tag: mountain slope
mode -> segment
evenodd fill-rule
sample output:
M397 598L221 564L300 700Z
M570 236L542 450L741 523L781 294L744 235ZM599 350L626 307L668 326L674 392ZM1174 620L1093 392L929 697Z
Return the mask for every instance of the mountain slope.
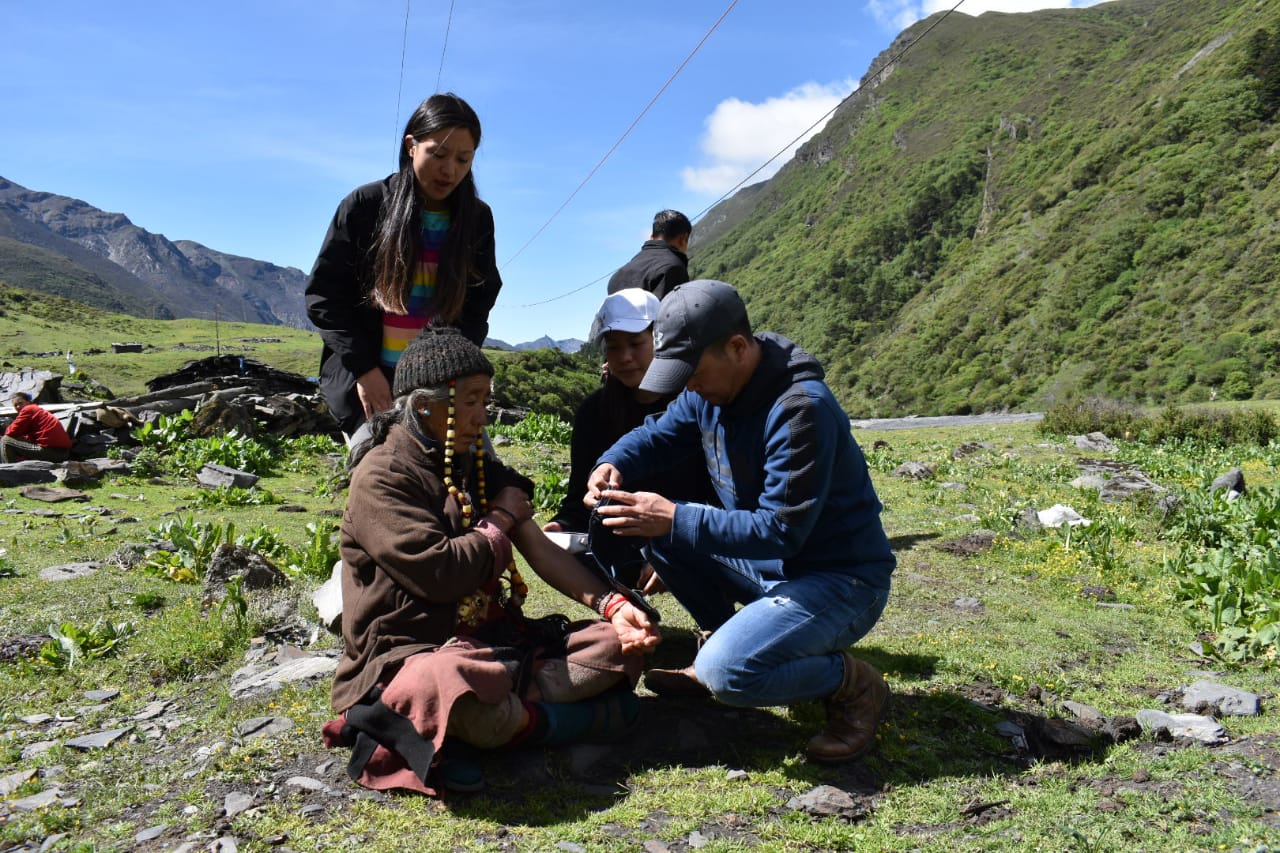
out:
M59 277L48 275L49 263L42 274L22 273L39 254L0 242L0 280L57 294L111 310L125 310L144 317L223 317L249 322L308 328L302 296L306 279L302 271L222 253L190 241L172 241L134 225L125 215L102 211L78 199L30 190L0 177L0 235L59 256L82 270L84 274ZM95 279L120 292L114 303L90 283Z
M1280 34L1280 11L1272 5L1211 0L1117 0L1086 9L947 17L895 62L888 59L942 16L914 24L875 62L862 87L772 180L751 190L750 210L726 231L699 242L690 262L693 274L727 279L743 291L757 326L786 333L824 360L837 393L857 415L928 414L1040 407L1068 393L1096 393L1156 403L1215 397L1280 396L1280 310L1269 294L1280 271L1279 131L1255 73L1259 29ZM717 207L706 219L724 220Z

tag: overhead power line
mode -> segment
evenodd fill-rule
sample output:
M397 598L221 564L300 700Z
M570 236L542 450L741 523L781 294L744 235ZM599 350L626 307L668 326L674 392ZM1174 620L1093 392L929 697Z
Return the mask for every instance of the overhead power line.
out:
M592 178L665 92L736 5L739 0L731 0L728 6L693 49L685 58L627 128L564 201L524 244L502 266L508 266L534 242L560 213Z
M393 133L397 138L400 132L399 115L404 75L404 70L409 23L411 0L406 0L406 8L403 28L402 47L396 105L394 121Z
M863 86L860 82L857 87L837 104L793 139L789 143L709 205L693 217L693 221L698 220L718 204L726 199L746 184L755 176L807 135L816 127L828 120L841 106L861 91ZM897 61L910 49L919 42L931 31L961 6L964 0L959 0L956 4L914 39L905 45L883 65L866 75L867 79L873 79L888 65Z
M853 91L786 145L721 196L693 217L690 221L697 221L713 208L733 194L816 127L824 122L845 103L859 93L864 86L860 83ZM959 0L956 4L915 38L906 44L884 64L868 73L866 79L873 79L888 65L900 59L936 27L963 4L964 0ZM522 308L534 307L550 303L582 291L608 277L613 273L611 271L579 287L546 299L518 306Z
M442 46L440 62L435 89L436 92L441 91L441 84L449 36L451 31L451 26L455 2L455 0L451 0L443 44Z

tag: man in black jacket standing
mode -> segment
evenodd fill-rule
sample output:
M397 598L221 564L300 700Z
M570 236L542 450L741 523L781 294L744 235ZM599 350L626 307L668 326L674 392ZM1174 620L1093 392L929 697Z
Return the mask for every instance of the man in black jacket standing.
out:
M661 300L673 289L689 280L687 252L692 226L688 218L678 211L667 209L655 215L651 235L634 258L614 273L608 284L608 293L612 294L625 288L640 288L653 293Z

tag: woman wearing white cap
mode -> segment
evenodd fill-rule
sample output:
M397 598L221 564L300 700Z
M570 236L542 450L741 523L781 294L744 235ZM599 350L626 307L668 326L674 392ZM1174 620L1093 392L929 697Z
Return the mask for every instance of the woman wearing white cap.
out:
M658 313L659 300L653 293L637 288L627 288L608 295L594 318L589 337L605 351L605 370L601 387L586 398L575 413L571 449L571 470L567 493L557 514L543 529L549 532L584 532L588 530L589 510L583 503L587 479L598 459L615 441L640 424L650 415L661 414L676 394L663 395L640 390L639 386L653 358L652 324ZM686 499L708 500L710 492L702 465L687 466L698 476L686 484L663 483L662 493L677 492ZM644 559L638 557L635 566L615 568L639 571ZM619 578L632 586L637 578Z

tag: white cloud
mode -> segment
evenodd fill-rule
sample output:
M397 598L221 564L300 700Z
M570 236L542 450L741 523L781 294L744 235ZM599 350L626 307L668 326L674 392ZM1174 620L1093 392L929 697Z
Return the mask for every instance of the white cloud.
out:
M956 0L868 0L866 7L873 17L884 26L895 31L901 31L916 22L937 12L949 10L956 6ZM975 17L985 12L1021 13L1053 8L1082 8L1094 5L1104 0L963 0L956 11Z
M846 80L826 85L807 83L781 96L756 103L731 98L720 103L706 120L701 146L707 162L703 165L685 167L682 171L684 187L693 192L720 194L726 192L779 152L784 151L752 178L752 182L763 180L773 175L793 156L797 148L824 127L830 112L855 88L856 80Z

